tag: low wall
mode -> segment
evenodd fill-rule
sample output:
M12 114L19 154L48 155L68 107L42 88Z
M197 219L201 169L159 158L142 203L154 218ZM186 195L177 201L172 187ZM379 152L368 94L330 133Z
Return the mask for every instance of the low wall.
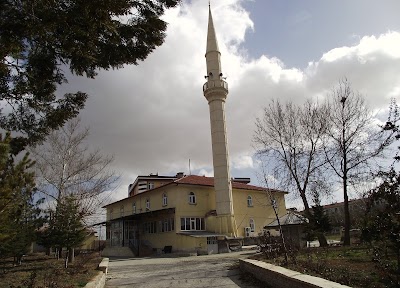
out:
M349 288L351 287L334 282L324 279L304 274L281 267L260 261L249 259L240 259L240 270L253 274L260 281L264 282L272 287L281 288L291 287L302 288Z
M94 278L83 287L85 288L101 288L105 287L106 275L107 274L103 272L101 270L95 278Z
M106 277L106 276L108 272L109 258L103 258L98 267L98 270L100 270L100 273L99 271L96 277L95 277L83 287L86 288L101 288L105 287Z

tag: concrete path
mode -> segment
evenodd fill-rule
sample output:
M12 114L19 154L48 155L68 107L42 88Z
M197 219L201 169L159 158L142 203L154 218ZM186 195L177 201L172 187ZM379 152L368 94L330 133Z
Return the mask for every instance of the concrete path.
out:
M183 257L175 258L171 257L165 258L146 258L114 259L110 258L109 271L107 278L106 287L162 288L169 287L179 288L188 287L222 287L226 288L241 287L246 287L251 288L260 287L252 281L242 279L238 266L238 258L244 258L256 252L252 251L243 251L233 253L202 256Z

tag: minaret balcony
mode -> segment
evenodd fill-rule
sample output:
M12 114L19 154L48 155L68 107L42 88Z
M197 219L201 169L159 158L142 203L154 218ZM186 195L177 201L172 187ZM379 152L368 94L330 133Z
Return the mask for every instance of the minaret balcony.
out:
M208 80L203 86L203 91L205 91L211 88L225 88L223 89L228 90L228 83L226 81L222 80Z

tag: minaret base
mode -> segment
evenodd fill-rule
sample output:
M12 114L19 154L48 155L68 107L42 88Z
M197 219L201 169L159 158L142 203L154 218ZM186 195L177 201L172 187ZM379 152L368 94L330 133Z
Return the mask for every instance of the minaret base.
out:
M236 228L234 215L230 215L229 214L225 215L218 215L216 216L217 224L218 233L226 235L230 237L237 237L237 228Z

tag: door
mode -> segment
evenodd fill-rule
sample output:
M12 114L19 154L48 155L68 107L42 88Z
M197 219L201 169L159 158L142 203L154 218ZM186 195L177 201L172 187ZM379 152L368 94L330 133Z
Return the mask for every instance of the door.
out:
M207 248L208 254L218 254L218 244L217 237L207 237Z

